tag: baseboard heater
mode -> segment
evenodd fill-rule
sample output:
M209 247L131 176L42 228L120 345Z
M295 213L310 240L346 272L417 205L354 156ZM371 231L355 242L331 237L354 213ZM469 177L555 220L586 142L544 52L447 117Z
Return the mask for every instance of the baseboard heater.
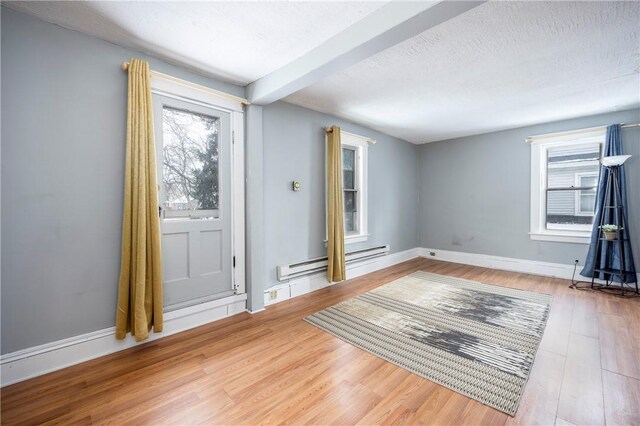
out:
M325 256L300 262L278 266L277 270L278 280L283 281L302 276L326 271L327 267L327 256ZM347 264L348 264L387 254L389 251L389 245L383 245L349 252L345 254Z

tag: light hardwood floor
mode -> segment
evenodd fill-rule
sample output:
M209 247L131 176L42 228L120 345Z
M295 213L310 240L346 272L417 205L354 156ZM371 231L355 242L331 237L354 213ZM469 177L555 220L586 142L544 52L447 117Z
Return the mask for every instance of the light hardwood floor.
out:
M492 424L561 425L640 424L640 299L624 300L613 296L569 289L569 281L429 260L416 259L270 307L266 311L253 315L247 313L1 389L2 424L80 423L147 424L255 424L259 423L320 424ZM488 283L553 294L551 316L515 419L379 359L304 322L303 317L417 270L424 270Z

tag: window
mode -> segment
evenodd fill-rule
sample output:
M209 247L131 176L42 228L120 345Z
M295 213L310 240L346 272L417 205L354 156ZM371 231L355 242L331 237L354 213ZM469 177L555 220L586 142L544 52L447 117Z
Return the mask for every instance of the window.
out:
M342 147L343 171L344 212L345 216L345 233L348 235L356 233L357 234L359 230L358 203L359 198L356 175L359 171L356 163L357 151L349 147Z
M219 175L218 170L220 118L207 116L164 106L162 110L163 154L162 178L165 194L163 206L164 218L196 218L219 217Z
M600 166L599 162L604 134L602 128L582 131L538 136L529 138L532 153L531 182L531 238L537 240L555 241L579 243L589 243L594 214L595 200Z
M366 241L368 237L367 226L367 161L368 145L375 142L367 138L342 131L341 135L343 172L343 195L345 240L346 244Z

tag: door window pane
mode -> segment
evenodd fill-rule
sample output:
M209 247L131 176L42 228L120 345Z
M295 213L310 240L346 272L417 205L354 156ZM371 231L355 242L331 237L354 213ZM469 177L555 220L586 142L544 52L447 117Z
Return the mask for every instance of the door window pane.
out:
M163 107L163 172L164 198L163 205L165 212L165 217L219 217L219 146L220 118L212 117L167 107Z

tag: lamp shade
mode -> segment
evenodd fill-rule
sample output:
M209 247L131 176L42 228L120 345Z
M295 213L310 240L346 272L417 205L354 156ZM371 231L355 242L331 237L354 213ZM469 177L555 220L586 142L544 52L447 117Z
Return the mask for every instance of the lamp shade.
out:
M607 167L619 166L623 164L627 159L631 157L631 155L616 155L618 156L613 156L603 157L601 160L602 165L606 166Z

